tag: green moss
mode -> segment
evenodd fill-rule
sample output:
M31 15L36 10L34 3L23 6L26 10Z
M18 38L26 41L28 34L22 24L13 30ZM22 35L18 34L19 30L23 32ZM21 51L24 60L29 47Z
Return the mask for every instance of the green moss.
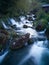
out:
M40 21L42 25L43 28L47 28L46 27L48 23L49 22L45 19L41 19Z

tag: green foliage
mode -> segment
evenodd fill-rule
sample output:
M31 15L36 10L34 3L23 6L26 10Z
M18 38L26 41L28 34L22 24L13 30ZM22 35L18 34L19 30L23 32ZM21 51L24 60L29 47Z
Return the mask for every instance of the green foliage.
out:
M44 10L41 9L36 13L37 17L36 22L33 24L36 26L39 24L41 24L43 28L46 28L48 24L49 20L49 13L45 13Z
M11 15L15 14L16 10L15 6L16 8L16 4L17 0L0 0L0 17L5 17L6 14L6 18L8 16L13 16Z
M37 11L41 9L41 3L37 0L32 0L31 6L31 10L37 10Z
M9 36L13 38L17 38L17 34L14 29L11 29L9 32Z
M47 13L45 18L46 18L49 23L49 13Z
M43 29L45 29L48 23L49 22L45 19L41 19L40 21L42 25Z
M41 19L37 21L34 23L36 29L41 31L42 30L43 30L47 27L48 23L49 22L45 19Z
M29 9L29 5L30 6L29 0L20 0L18 1L17 2L17 9L20 9L20 11L26 11L26 13Z
M23 12L21 11L28 12L37 8L37 10L39 6L39 2L38 2L35 0L0 0L0 16L1 18L5 18L8 17L6 18L10 17L19 16L20 12L21 13Z
M45 19L46 17L46 13L41 9L36 13L37 17L37 20L39 20L43 18Z

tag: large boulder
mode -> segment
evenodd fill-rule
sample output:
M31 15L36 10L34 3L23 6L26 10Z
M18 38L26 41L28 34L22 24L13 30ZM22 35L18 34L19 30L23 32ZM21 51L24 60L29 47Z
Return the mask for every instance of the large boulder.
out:
M31 34L28 33L24 35L19 38L16 38L14 42L11 43L10 48L14 50L22 47L25 46L25 43L28 42L29 36Z

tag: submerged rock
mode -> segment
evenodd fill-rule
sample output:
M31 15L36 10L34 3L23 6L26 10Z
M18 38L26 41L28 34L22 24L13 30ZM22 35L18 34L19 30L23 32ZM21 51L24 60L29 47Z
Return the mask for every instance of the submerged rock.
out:
M31 34L28 33L24 35L19 38L15 39L14 42L11 43L10 48L13 50L20 48L26 45L25 44L27 41L28 43L29 35Z

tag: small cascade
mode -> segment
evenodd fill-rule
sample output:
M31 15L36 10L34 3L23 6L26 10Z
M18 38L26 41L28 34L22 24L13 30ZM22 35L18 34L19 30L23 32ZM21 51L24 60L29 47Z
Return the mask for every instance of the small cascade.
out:
M20 29L23 25L23 23L21 22L16 22L13 18L11 19L10 20L12 24L12 25L16 25L16 27L20 27Z
M6 30L7 28L8 30L8 28L3 21L2 24Z

